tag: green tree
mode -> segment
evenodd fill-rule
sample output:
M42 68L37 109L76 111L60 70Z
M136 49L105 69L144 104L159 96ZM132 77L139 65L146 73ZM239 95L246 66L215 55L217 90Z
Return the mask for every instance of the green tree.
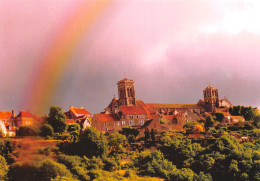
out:
M45 137L49 136L53 136L54 132L54 131L51 125L47 124L44 124L40 129L40 136Z
M67 126L65 121L65 117L66 118L64 113L62 112L62 108L56 106L52 106L51 108L50 106L50 110L49 115L47 119L48 120L48 124L50 124L53 128L55 133L60 133L60 134L64 132L66 130Z
M90 158L93 156L103 156L107 155L107 151L108 147L107 145L107 141L103 135L98 132L95 128L91 127L85 129L83 133L81 134L79 142L82 154Z
M150 133L148 128L145 128L144 135L145 133L145 140L149 140L151 137L150 138Z
M71 172L67 169L65 165L61 164L51 160L45 160L43 161L42 161L41 165L38 170L38 180L47 181L45 180L50 180L57 177L58 176L62 176L70 178L72 178L72 176Z
M196 123L192 122L193 121L189 121L183 125L183 128L185 128L187 133L189 133L193 132L194 127Z
M209 127L213 126L213 125L215 122L212 116L208 115L210 116L207 116L206 121L204 125L204 126L207 131Z
M74 124L69 124L68 127L67 131L71 132L76 131L80 131L81 128L79 124L77 123L72 123Z
M223 113L221 112L216 112L215 115L217 121L222 122L222 121L224 118L225 117Z
M127 137L130 135L134 135L136 138L139 134L141 132L137 129L130 127L123 127L122 130L122 134L126 136Z
M151 134L151 138L154 142L156 138L155 137L155 133L153 127L151 130L150 136Z
M112 149L114 151L118 153L119 152L124 150L124 145L127 141L126 136L121 134L116 131L114 133L113 131L110 135L109 133L108 140L108 144Z

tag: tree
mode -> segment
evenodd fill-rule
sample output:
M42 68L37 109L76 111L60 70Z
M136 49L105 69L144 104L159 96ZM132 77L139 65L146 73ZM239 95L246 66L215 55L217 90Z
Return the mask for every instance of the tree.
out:
M72 178L72 176L71 172L67 169L65 165L61 164L51 160L44 160L41 164L41 165L38 170L38 174L39 180L43 180L43 181L47 180L51 180L52 178L56 178L58 176L62 176L70 178Z
M115 131L116 132L111 133L108 137L108 145L111 146L112 150L113 150L118 153L119 151L123 151L124 146L123 148L123 146L126 142L127 141L126 136L119 133Z
M150 136L151 134L151 138L154 142L156 138L155 137L155 133L152 127L151 131Z
M65 115L62 111L62 108L56 106L52 106L50 109L49 115L47 119L48 120L48 124L50 124L53 128L55 133L60 133L60 134L64 132L65 131L67 126L65 120Z
M186 132L192 132L194 128L195 124L194 122L190 121L187 122L187 123L183 125L183 128L187 129L186 130Z
M40 129L40 136L45 137L49 136L53 136L54 132L54 131L51 125L47 124L44 124Z
M213 126L214 122L214 121L213 117L209 115L208 117L207 115L206 121L204 125L204 126L207 131L209 127Z
M103 135L98 132L95 128L91 127L85 129L83 133L81 134L79 142L82 154L90 158L94 156L103 156L107 155L107 151L108 147L107 146L107 142Z
M222 121L224 118L225 117L223 113L221 112L216 112L215 115L217 121L222 122Z
M148 128L145 128L144 135L145 133L145 140L149 140L150 138L150 133Z
M130 135L134 135L136 138L139 134L141 132L137 129L130 127L123 127L122 130L122 134L126 136L127 137Z
M79 124L77 123L72 123L74 124L69 124L68 127L67 131L71 132L76 131L80 131L81 128Z

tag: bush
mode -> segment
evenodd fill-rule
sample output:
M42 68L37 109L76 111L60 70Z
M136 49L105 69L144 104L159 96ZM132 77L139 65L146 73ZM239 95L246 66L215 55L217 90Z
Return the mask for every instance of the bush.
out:
M107 159L106 157L103 161L104 165L104 170L110 171L114 171L118 169L119 167L119 162L118 164L114 158L107 157Z
M50 179L55 178L58 176L62 176L70 178L72 178L72 174L70 172L65 166L66 165L61 164L51 160L44 160L41 164L41 165L38 170L39 181L40 180L45 181Z
M40 136L44 137L53 136L54 132L54 131L51 125L47 124L43 125L40 129Z
M122 134L126 136L127 137L130 135L134 135L134 137L137 137L139 135L140 131L137 129L130 127L123 127L122 130Z
M4 157L0 155L0 180L5 180L7 176L8 170L8 166Z
M17 136L35 136L39 135L39 129L37 127L33 126L21 126L17 132Z
M71 132L76 131L80 131L81 128L79 124L78 123L74 123L72 124L68 124L68 128L67 131Z

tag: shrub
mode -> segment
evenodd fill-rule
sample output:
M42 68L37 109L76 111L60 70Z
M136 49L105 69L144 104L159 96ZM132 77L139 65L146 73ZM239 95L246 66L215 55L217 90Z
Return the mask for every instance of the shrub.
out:
M46 181L44 180L49 180L58 176L62 176L70 178L72 177L72 175L69 170L64 166L66 165L61 164L51 160L44 160L41 164L41 165L38 170L38 172L39 180Z
M49 136L53 136L54 132L54 131L51 125L47 124L43 125L40 129L40 136L45 137Z
M20 136L35 136L39 135L39 129L37 127L33 126L21 126L17 132L17 135Z
M8 166L4 157L0 155L0 180L5 180L7 176L8 170Z
M74 123L72 124L68 124L68 128L67 131L71 132L76 131L80 131L81 128L79 124L78 123Z

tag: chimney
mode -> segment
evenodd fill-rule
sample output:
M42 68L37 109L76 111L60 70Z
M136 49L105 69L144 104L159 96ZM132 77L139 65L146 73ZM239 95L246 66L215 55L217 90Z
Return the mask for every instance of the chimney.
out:
M73 106L70 106L70 108L73 108Z
M15 112L16 111L12 110L12 115L14 119L15 116Z
M85 107L81 106L80 109L83 109Z

